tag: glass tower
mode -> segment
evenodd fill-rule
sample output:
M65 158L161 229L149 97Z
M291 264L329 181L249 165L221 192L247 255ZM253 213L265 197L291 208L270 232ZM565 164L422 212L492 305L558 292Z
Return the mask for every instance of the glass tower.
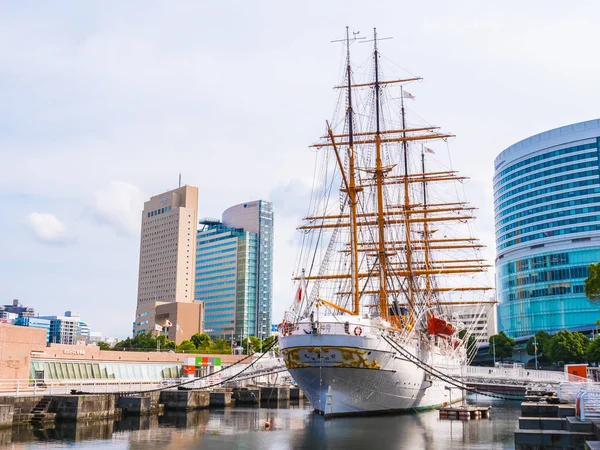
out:
M207 219L200 222L202 228L198 231L196 257L195 300L205 301L205 312L204 327L206 333L215 338L224 337L230 340L232 336L239 344L244 337L255 336L263 339L271 335L271 325L273 256L273 216L272 203L259 200L233 206L224 212L221 221L214 219Z
M600 174L599 160L600 120L592 120L555 129L525 139L504 150L495 160L494 197L496 243L496 284L499 303L498 310L498 327L512 337L528 336L539 330L552 332L566 328L571 330L593 328L600 317L600 307L587 299L583 292L583 283L588 274L588 264L600 262Z

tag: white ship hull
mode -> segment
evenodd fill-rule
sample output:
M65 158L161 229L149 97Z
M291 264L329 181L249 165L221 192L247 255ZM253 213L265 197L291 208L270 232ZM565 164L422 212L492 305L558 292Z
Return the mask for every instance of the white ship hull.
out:
M305 334L301 323L296 332L279 338L279 347L283 354L288 370L310 401L316 411L326 416L360 415L418 411L436 408L463 399L461 391L427 372L402 356L381 336L382 329L373 332L361 333L365 329L370 329L364 324L351 324L350 331L360 326L361 336L355 336L353 332L340 334L335 333ZM460 373L460 358L456 356L442 356L436 348L419 348L405 344L402 348L432 367L449 374Z

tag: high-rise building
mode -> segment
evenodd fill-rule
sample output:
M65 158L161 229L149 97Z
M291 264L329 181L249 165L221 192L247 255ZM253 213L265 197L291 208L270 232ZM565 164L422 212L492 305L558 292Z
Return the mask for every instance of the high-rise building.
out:
M222 221L211 219L203 220L197 238L197 262L195 292L195 299L205 302L205 316L204 320L205 332L215 338L221 337L232 338L239 342L245 337L256 336L263 339L271 334L272 285L273 259L273 218L272 203L259 200L237 205L227 209L222 216Z
M197 236L197 259L195 289L195 298L205 303L204 331L213 338L233 337L240 342L243 337L256 335L257 259L257 234L248 232L238 228L228 228L216 219L205 219L200 222L201 226Z
M175 329L176 342L186 339L200 329L179 332L180 328L168 318L163 318L163 323L157 323L155 317L155 309L158 305L177 302L194 303L195 248L197 224L198 188L190 186L184 186L152 197L145 203L142 217L137 308L134 328L136 334L142 332L154 333L156 330Z
M584 281L588 274L588 264L600 262L600 184L599 161L600 120L592 120L551 130L525 139L507 148L495 159L494 194L497 257L496 266L499 329L514 337L527 336L541 330L552 332L563 329L577 330L594 327L600 316L600 307L587 299L584 293Z

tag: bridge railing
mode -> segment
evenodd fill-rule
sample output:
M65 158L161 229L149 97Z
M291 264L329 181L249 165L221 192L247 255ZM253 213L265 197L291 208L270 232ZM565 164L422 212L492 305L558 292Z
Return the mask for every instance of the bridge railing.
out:
M465 366L462 371L463 377L480 378L522 380L526 381L545 382L554 384L566 381L569 381L568 375L562 372L537 370L521 368L507 368L491 367Z
M138 380L110 379L88 379L54 380L12 379L2 379L0 382L0 396L29 395L52 395L69 394L73 390L97 393L126 392L133 392L147 390L159 387L166 387L175 385L181 381L180 379Z

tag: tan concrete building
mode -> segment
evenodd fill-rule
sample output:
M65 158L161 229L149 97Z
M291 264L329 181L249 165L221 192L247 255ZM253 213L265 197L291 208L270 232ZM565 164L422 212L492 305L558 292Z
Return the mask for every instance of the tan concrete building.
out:
M155 323L163 328L163 332L169 340L174 341L179 344L184 340L189 339L194 333L202 332L204 312L204 302L195 301L191 303L183 302L176 302L157 305L155 309ZM168 326L169 322L173 325Z
M157 329L155 315L157 306L178 302L190 304L194 302L195 252L197 225L198 188L187 185L152 197L145 205L142 215L138 288L137 308L134 329L135 334L144 331L153 334ZM192 332L190 324L186 324L188 330L179 325L189 336L201 330L201 324ZM170 333L172 329L177 330L177 323L171 320ZM178 333L176 342L183 340ZM198 308L195 308L194 316L198 316ZM165 322L157 324L164 326Z

